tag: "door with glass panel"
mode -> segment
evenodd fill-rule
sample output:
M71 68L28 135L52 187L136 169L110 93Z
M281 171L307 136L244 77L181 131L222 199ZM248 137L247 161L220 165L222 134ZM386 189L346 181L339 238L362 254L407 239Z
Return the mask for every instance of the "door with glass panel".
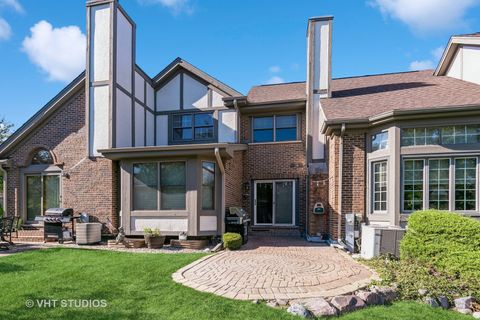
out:
M295 225L295 180L276 180L274 181L255 181L254 200L255 222L256 225Z
M43 215L45 211L50 208L60 207L60 175L54 174L45 175L39 174L34 175L27 175L25 178L25 201L27 216L27 221L34 221L36 215Z

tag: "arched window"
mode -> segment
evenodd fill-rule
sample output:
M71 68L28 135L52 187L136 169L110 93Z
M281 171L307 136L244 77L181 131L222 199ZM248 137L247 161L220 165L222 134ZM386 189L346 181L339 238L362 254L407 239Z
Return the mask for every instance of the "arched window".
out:
M53 158L51 154L48 150L42 149L38 149L34 154L32 158L31 164L33 165L44 164L52 164L54 163Z

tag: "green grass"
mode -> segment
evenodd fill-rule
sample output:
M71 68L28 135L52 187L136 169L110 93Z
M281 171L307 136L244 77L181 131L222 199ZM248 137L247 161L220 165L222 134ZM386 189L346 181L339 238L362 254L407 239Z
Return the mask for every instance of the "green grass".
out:
M91 250L57 249L32 251L0 258L0 319L65 319L69 320L78 319L209 319L240 319L244 320L257 319L298 319L281 310L273 309L264 305L255 305L246 301L236 301L197 291L177 284L171 280L171 274L181 267L203 256L202 254L138 254ZM414 303L399 303L389 307L371 308L340 317L344 319L469 319L459 315L441 310L434 310L429 307ZM57 300L80 299L103 299L107 301L106 308L65 308L60 306L53 308L44 308L34 307L30 309L25 306L27 299L53 299Z

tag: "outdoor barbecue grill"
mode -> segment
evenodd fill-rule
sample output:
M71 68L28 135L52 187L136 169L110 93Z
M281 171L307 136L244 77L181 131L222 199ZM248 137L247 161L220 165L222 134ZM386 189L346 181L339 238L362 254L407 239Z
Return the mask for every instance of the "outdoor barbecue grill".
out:
M242 235L244 245L248 240L248 231L249 225L251 220L249 215L243 208L237 207L231 207L227 210L225 218L226 232L231 232L238 233Z
M44 221L44 239L45 243L48 239L56 239L59 243L63 243L64 239L64 224L72 222L72 233L73 231L73 209L69 208L52 208L46 210L44 215L35 217L35 221Z

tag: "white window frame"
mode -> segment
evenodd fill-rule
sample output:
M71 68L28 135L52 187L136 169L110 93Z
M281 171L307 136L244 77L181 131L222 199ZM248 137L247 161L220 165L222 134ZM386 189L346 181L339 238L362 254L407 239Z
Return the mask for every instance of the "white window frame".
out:
M370 200L371 206L371 210L372 214L385 214L388 212L389 198L389 164L387 159L384 159L380 160L372 161L370 167L371 165L371 202ZM385 163L386 183L386 197L385 204L386 202L385 210L375 210L375 164Z
M278 180L255 180L254 183L254 225L261 226L296 226L296 179L280 179ZM279 182L292 182L292 224L281 224L275 223L275 199L276 183ZM272 192L273 192L272 205L272 223L257 223L257 184L260 183L272 183L273 187Z

